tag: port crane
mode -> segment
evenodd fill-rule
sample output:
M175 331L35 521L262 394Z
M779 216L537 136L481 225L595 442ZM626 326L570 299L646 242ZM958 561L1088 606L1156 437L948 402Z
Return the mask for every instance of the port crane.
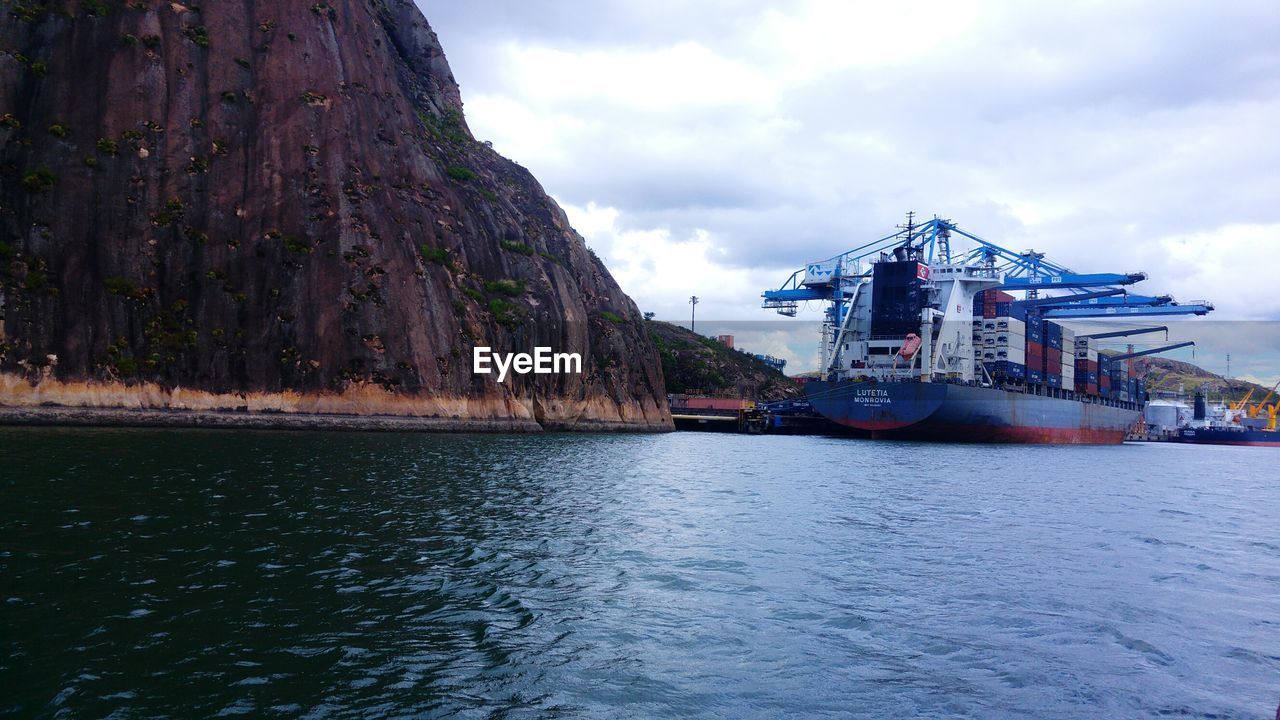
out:
M1275 384L1261 402L1251 407L1248 412L1249 418L1255 418L1261 413L1267 410L1268 403L1275 394L1277 389L1280 389L1280 380ZM1272 417L1274 420L1274 408L1272 408Z
M822 334L822 373L826 373L838 357L850 310L868 289L870 276L865 264L880 257L920 257L930 266L957 268L965 265L966 279L982 283L982 287L1024 293L1028 310L1048 319L1074 319L1204 315L1214 310L1213 304L1203 301L1180 303L1168 295L1149 296L1131 293L1128 288L1148 278L1143 272L1103 273L1080 273L1048 259L1044 253L1028 250L1021 252L1010 250L960 228L953 221L936 217L917 225L911 212L906 223L894 233L823 260L809 263L786 279L778 288L764 291L762 307L795 318L801 303L816 301L826 304ZM956 236L968 240L974 247L966 253L952 254L951 242Z
M1175 350L1187 347L1195 347L1195 341L1189 341L1155 348L1111 356L1111 361L1122 361Z

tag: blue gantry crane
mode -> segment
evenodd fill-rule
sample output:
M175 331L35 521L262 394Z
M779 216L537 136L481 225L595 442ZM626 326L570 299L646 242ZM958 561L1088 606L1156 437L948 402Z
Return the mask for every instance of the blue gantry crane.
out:
M919 251L929 262L985 264L1002 278L1001 289L1012 292L1025 292L1029 308L1033 306L1043 317L1053 319L1074 319L1184 315L1205 315L1215 308L1207 302L1178 303L1170 295L1149 296L1130 293L1127 288L1148 278L1145 273L1078 273L1046 258L1045 254L1031 250L1015 252L963 230L951 221L936 217L917 226L909 213L907 224L892 234L825 260L807 264L803 270L796 271L777 289L764 291L762 307L776 310L779 314L795 317L800 303L814 301L828 303L827 323L839 326L858 287L868 278L862 261L896 252L904 257L910 248ZM955 235L969 240L974 247L961 257L952 256L951 241Z

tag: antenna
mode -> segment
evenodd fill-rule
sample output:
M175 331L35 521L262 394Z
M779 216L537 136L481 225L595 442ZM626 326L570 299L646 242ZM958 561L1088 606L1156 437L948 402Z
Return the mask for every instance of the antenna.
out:
M691 332L696 332L695 328L696 316L696 306L700 300L696 295L690 297L689 302L691 305L691 326L690 328Z
M914 249L911 243L915 230L914 219L915 211L907 211L907 221L905 225L895 226L905 233L905 246L909 252Z

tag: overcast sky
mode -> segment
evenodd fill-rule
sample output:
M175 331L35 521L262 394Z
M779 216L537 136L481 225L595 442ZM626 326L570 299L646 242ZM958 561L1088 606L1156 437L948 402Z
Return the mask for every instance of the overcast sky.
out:
M967 230L1015 249L1034 248L1081 272L1146 270L1152 278L1139 289L1216 303L1218 320L1280 318L1280 2L1167 2L1027 3L708 0L704 2L483 0L419 2L451 59L474 133L535 173L640 307L672 320L688 318L688 295L700 295L699 315L710 320L778 320L758 307L760 294L803 265L888 234L908 210L951 218Z

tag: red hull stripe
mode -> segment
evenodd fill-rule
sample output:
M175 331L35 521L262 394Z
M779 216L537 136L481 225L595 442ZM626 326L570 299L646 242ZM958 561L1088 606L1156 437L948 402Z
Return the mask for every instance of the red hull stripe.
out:
M866 427L872 423L859 423L859 427L848 423L842 424L871 430L873 439L967 442L1017 443L1030 444L1123 444L1127 431L1098 428L1065 428L1041 427L952 425L924 422L904 427L896 427L889 422L880 427Z

